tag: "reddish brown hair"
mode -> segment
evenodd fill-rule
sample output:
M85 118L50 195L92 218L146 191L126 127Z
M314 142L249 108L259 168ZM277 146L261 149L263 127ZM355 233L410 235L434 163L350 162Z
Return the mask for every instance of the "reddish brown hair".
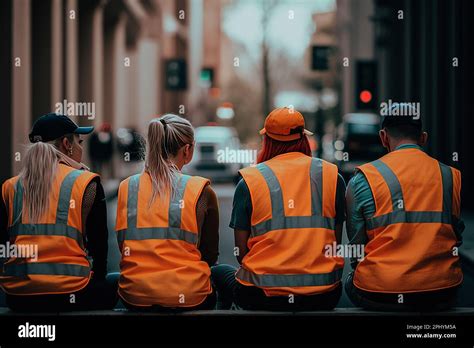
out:
M264 162L274 157L285 153L294 152L299 152L304 154L308 156L312 156L310 145L307 137L305 134L300 138L296 140L286 142L278 141L269 137L266 133L264 136L262 148L258 155L257 159L257 163Z

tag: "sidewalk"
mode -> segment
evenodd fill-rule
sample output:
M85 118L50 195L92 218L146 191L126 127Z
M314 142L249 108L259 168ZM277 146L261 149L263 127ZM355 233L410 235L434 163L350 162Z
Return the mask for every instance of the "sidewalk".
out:
M118 188L120 183L120 180L118 179L108 179L103 182L104 191L106 199L110 199L115 197L116 196L118 192Z

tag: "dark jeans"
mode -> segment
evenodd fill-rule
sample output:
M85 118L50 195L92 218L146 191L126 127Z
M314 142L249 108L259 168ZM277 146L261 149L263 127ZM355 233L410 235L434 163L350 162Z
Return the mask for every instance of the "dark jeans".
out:
M192 307L164 307L159 305L145 306L135 306L126 302L122 298L121 300L126 308L131 311L138 312L180 312L198 310L214 310L216 303L216 297L217 299L216 293L213 286L213 290L202 303L196 306Z
M347 294L352 303L356 306L371 310L380 311L435 311L446 310L454 306L456 301L458 286L440 290L411 293L390 293L368 292L357 288L353 283L353 278L354 272L350 272L346 279L344 287ZM402 295L403 302L399 303L401 296Z
M233 303L244 309L251 310L286 311L300 311L331 310L336 306L341 296L342 290L342 285L340 285L333 290L321 294L313 295L295 295L293 301L290 302L288 296L266 296L262 289L254 286L245 286L239 283L235 277L236 268L225 264L221 264L211 268L213 279L217 290L218 296L217 309L229 309Z
M12 295L6 294L6 303L10 310L20 312L52 312L75 311L102 310L113 309L118 301L118 297L117 293L118 285L119 273L109 273L104 280L91 279L88 285L83 289L74 293L66 294L32 295ZM74 302L71 301L72 295L74 295Z

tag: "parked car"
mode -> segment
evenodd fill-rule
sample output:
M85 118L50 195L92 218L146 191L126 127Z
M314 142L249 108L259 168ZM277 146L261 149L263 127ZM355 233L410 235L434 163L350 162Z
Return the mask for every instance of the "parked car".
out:
M385 151L381 144L379 137L380 121L380 116L368 113L351 113L345 115L339 129L339 134L338 138L334 143L334 156L340 172L347 181L354 173L355 168L358 166L376 159L383 155Z
M227 156L231 153L237 153L240 149L241 145L235 129L231 127L215 126L203 126L195 129L195 149L193 159L183 170L186 174L203 176L214 181L236 181L238 177L238 170L244 166L236 161L237 157Z

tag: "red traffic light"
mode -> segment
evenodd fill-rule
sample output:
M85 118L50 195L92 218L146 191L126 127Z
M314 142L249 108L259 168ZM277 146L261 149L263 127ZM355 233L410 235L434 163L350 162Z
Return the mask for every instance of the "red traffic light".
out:
M360 100L365 103L369 103L372 99L372 94L371 92L367 90L363 90L360 94Z

